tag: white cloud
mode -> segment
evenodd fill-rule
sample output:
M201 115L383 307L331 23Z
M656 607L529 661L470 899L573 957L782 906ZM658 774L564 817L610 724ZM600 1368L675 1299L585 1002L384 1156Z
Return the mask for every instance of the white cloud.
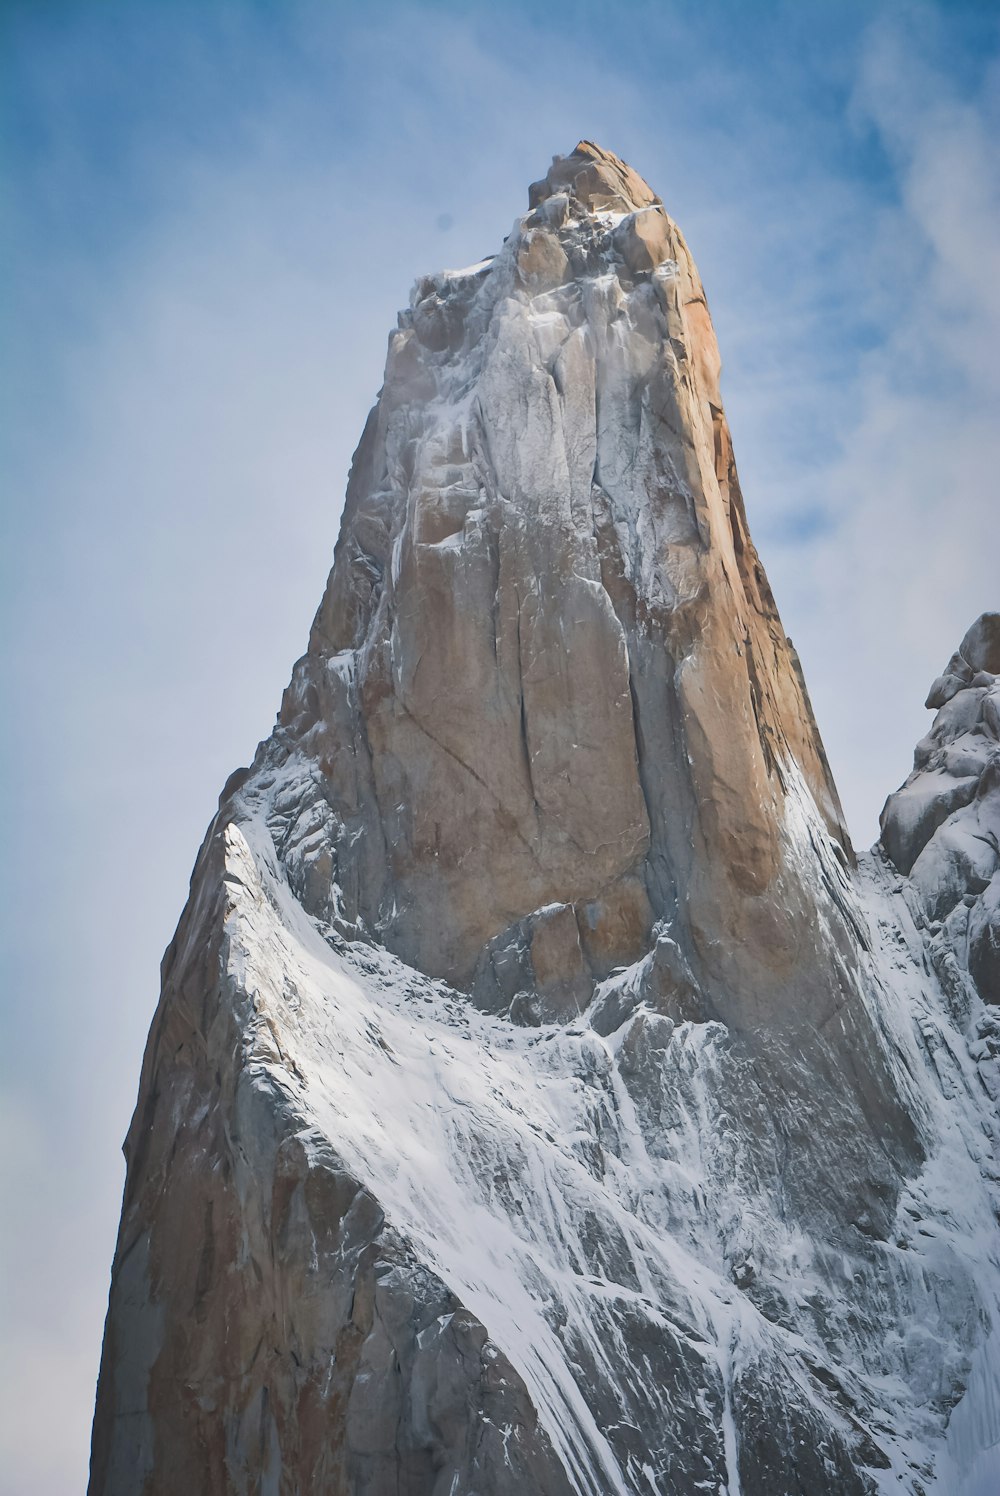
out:
M873 125L895 165L898 202L880 207L870 240L855 245L860 269L868 262L876 288L891 282L894 315L880 344L860 360L856 378L857 419L843 429L840 456L816 474L817 491L838 524L816 544L774 564L786 613L797 614L808 679L851 822L864 845L875 835L874 811L910 768L910 750L931 721L921 708L926 689L979 611L1000 608L995 476L1000 469L1000 376L995 351L1000 341L1000 189L995 170L995 72L963 97L900 30L884 26L870 37L854 99L858 118Z

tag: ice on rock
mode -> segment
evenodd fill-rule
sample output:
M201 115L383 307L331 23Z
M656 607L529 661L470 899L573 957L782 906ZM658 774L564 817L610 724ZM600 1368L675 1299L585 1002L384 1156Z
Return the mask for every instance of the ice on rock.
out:
M495 258L419 281L389 345L385 383L355 455L333 571L271 736L225 788L169 950L126 1149L128 1171L94 1423L91 1496L332 1492L358 1496L982 1496L998 1450L1000 1021L995 1012L1000 944L998 614L974 624L932 695L939 709L907 784L886 803L881 847L855 859L796 658L751 539L719 388L719 358L703 288L684 238L648 185L609 151L583 141L531 188L529 209Z

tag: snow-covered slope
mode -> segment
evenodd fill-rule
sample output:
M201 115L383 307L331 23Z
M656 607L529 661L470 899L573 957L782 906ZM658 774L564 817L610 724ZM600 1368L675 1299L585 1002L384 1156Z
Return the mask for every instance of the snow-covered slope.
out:
M169 952L127 1150L129 1168L95 1420L91 1492L339 1492L370 1496L645 1493L982 1495L995 1484L1000 1408L996 1023L967 973L941 984L952 927L928 921L920 889L879 848L856 867L801 679L748 533L717 387L718 360L702 288L681 237L645 184L615 158L584 142L552 168L496 260L421 282L390 346L386 384L357 454L332 578L273 735L227 787L193 873L191 897ZM995 759L997 725L984 706L977 730ZM983 834L1000 830L983 769Z

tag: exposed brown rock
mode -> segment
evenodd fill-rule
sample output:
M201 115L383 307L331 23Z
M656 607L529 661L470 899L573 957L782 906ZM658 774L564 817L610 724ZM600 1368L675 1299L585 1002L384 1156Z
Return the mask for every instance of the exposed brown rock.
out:
M749 534L719 387L719 356L704 291L683 237L646 184L613 155L583 141L531 189L531 208L493 262L421 279L389 345L385 383L355 456L334 564L308 643L253 767L228 781L170 951L127 1146L128 1173L95 1418L91 1496L244 1496L321 1491L344 1496L502 1496L742 1490L745 1496L871 1496L874 1470L894 1470L908 1496L925 1489L915 1451L942 1437L989 1313L961 1249L949 1255L955 1197L936 1202L928 1159L952 1137L914 1089L920 1058L884 983L852 876L853 856L799 666ZM955 815L995 822L995 629L974 627L953 662L922 767L944 777L887 810L886 836L927 908L964 909L969 971L988 984L996 965L996 875L972 867ZM934 1216L934 1253L918 1264L912 1219ZM981 1230L986 1206L970 1185L969 1230ZM884 1333L895 1314L913 1335Z
M629 903L628 919L603 923L598 971L633 958L655 919L670 917L702 980L742 993L743 1013L782 1006L782 992L800 994L796 930L805 910L789 907L782 873L788 766L794 764L850 857L837 798L797 667L748 532L718 385L719 357L703 291L683 238L652 194L625 165L585 141L532 191L536 219L555 203L549 224L521 229L499 263L472 285L460 276L425 279L390 349L385 389L356 457L336 564L285 713L324 691L325 661L352 648L355 708L385 865L356 889L363 926L421 968L468 987L487 944L545 904ZM586 279L559 283L601 252L624 258L627 280L597 294ZM295 738L328 762L324 715ZM475 395L450 406L454 365ZM428 337L428 317L466 333ZM344 793L334 775L328 794L336 812Z

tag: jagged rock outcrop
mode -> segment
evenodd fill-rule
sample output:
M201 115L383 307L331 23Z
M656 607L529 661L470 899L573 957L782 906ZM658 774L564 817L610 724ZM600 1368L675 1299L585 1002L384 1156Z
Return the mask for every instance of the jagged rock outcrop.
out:
M985 613L975 620L942 674L932 684L926 704L937 711L930 733L916 746L913 771L903 786L887 800L881 819L881 840L896 869L906 876L918 917L929 933L932 955L943 981L959 1001L967 978L971 978L983 1002L1000 1005L1000 613Z
M801 675L749 535L718 386L719 356L702 286L682 236L650 189L618 159L584 141L530 189L529 209L491 261L421 280L390 341L384 386L356 453L333 571L272 735L225 787L169 952L126 1150L128 1171L95 1416L92 1495L321 1491L353 1496L483 1496L725 1491L749 1496L953 1492L977 1476L994 1433L1000 1281L995 1244L995 1114L989 1017L971 986L960 1008L928 965L920 907L881 851L857 868ZM935 820L887 812L885 843L894 862ZM987 618L952 674L969 697L993 639Z

